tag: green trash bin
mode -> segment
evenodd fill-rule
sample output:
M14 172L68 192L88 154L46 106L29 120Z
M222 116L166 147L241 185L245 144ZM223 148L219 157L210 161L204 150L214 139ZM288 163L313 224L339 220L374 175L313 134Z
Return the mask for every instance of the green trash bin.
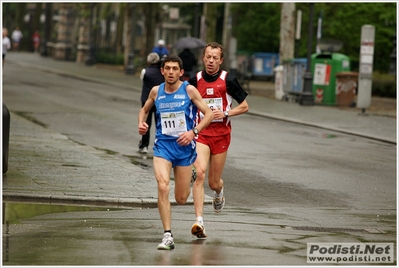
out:
M314 98L315 104L330 105L336 105L336 94L335 90L336 86L336 73L346 71L350 71L350 61L349 57L343 54L339 53L327 53L316 53L311 56L311 71L313 75L313 80L312 87Z

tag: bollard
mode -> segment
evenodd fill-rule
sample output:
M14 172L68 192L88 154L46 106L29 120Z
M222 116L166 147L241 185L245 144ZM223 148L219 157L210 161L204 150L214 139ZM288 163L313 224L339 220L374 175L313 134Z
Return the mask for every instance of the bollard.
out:
M125 70L126 74L134 74L135 72L135 68L133 60L134 60L134 53L132 52L130 52L128 56L128 62Z
M2 154L3 160L3 174L5 174L8 170L8 164L9 146L9 142L10 122L10 114L8 109L4 102L3 103L3 156Z

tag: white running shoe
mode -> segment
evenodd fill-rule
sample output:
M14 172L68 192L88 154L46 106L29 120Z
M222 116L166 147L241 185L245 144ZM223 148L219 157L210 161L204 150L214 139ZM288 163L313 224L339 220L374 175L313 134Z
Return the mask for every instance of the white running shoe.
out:
M192 235L197 236L197 238L206 238L207 236L205 232L205 228L204 225L198 222L195 222L192 226L191 231Z
M173 238L171 234L172 233L167 232L168 233L164 233L164 235L162 241L157 247L158 250L170 250L175 248Z
M144 148L139 148L139 153L143 154L147 154L148 152L148 147L142 147Z
M221 212L224 207L225 203L225 197L223 196L221 197L214 197L213 202L212 200L212 205L214 209L215 212L217 213Z

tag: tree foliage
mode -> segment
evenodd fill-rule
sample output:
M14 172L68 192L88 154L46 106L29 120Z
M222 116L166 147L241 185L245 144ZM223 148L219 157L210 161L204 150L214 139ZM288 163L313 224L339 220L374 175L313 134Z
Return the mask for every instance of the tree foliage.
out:
M373 25L375 29L374 69L384 72L388 72L389 68L390 60L389 56L396 45L393 41L396 40L396 3L385 3L381 2L371 3L338 3L330 2L328 3L315 3L314 10L313 33L312 41L313 47L312 53L315 53L317 44L316 39L317 21L321 10L323 15L322 32L322 39L329 39L338 40L343 42L343 47L339 52L349 56L351 60L351 65L353 70L357 70L360 50L361 27L366 24ZM280 39L279 34L280 14L281 4L277 3L237 3L232 5L234 22L233 32L238 41L238 49L251 52L278 52ZM296 3L296 9L302 11L301 37L298 50L295 54L299 57L306 57L307 53L308 40L309 10L309 3Z
M254 52L271 52L278 53L279 49L280 16L281 3L252 3L254 4L241 3L241 4L232 4L232 12L234 20L233 34L237 39L238 43L237 45L239 50Z
M368 24L375 26L374 70L388 72L391 60L390 55L396 46L396 24L397 4L393 2L316 2L314 6L312 46L313 54L316 50L317 42L316 38L317 22L319 13L323 13L322 39L331 39L343 41L343 47L339 52L349 56L351 60L351 69L357 71L360 49L361 26ZM271 52L278 53L280 46L280 23L281 3L275 2L233 2L231 6L232 24L232 35L237 38L237 49L248 53L261 52ZM171 2L166 5L180 8L180 20L193 26L191 34L198 33L200 29L194 29L194 25L199 25L199 18L203 15L205 4L214 7L206 22L211 29L209 39L221 42L223 31L224 3L215 3ZM136 3L141 14L144 14L145 36L145 51L149 51L154 43L155 24L162 22L162 15L166 3ZM32 23L27 24L22 20L28 11L26 3L3 3L3 26L7 27L10 31L18 25L23 29L30 28ZM309 3L299 2L295 4L297 10L302 10L301 37L294 55L298 57L306 57L309 40L308 35L309 15ZM102 3L106 8L102 8L102 17L109 17L116 7L112 6L118 3ZM118 28L123 26L123 22L118 22ZM82 3L74 3L78 9ZM26 41L30 43L30 38L25 38ZM27 31L25 36L31 35Z

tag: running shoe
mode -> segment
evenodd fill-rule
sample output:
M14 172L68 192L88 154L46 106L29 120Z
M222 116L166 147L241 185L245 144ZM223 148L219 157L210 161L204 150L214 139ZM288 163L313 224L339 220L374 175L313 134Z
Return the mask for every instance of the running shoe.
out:
M148 152L148 147L142 147L144 148L139 148L139 153L143 154L147 154Z
M223 196L221 197L214 197L213 202L212 200L212 205L214 209L215 212L217 213L221 212L225 204L225 197Z
M191 229L192 236L193 235L198 237L196 238L203 238L207 237L206 232L205 234L205 229L204 225L198 222L194 223Z
M175 248L173 238L171 234L172 233L167 232L168 233L164 233L164 235L162 241L157 247L158 250L170 250Z
M197 173L195 168L196 167L192 166L192 172L191 179L191 183L194 183L195 182L197 177Z

